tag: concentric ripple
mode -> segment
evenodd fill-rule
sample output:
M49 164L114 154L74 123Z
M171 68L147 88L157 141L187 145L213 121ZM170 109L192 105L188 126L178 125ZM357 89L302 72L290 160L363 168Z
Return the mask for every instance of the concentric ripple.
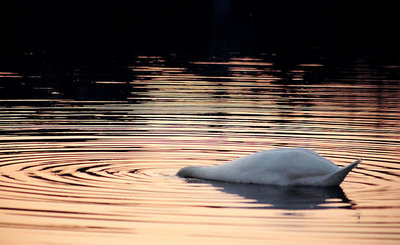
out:
M400 84L393 67L371 68L360 67L338 68L333 73L322 64L302 64L284 71L264 58L236 57L222 61L191 61L178 66L169 64L163 57L140 57L130 68L135 76L120 81L93 81L93 86L125 86L127 97L117 101L80 101L63 98L0 100L0 244L141 244L194 243L231 244L279 242L287 244L321 244L329 240L331 244L396 244L400 239L400 164L400 123L399 112ZM306 147L314 150L341 166L363 157L363 161L346 179L340 188L280 187L223 183L179 178L174 174L181 168L188 165L211 165L223 163L254 152L275 147ZM317 75L325 72L328 77L319 82ZM24 77L13 73L13 83Z

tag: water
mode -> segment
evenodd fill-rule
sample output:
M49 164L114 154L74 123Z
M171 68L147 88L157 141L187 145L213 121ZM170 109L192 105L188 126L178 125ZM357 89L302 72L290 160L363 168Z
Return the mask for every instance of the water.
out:
M205 244L324 244L398 244L400 240L400 116L400 78L397 65L370 65L363 58L352 64L331 65L327 62L281 65L270 56L247 57L237 54L225 59L201 59L177 60L172 56L164 57L138 56L129 64L95 72L87 68L53 68L38 72L4 69L0 74L0 180L0 244ZM223 163L254 152L278 147L304 147L313 149L342 167L360 157L363 161L338 188L294 188L223 183L180 178L174 175L181 168L188 165L211 165Z

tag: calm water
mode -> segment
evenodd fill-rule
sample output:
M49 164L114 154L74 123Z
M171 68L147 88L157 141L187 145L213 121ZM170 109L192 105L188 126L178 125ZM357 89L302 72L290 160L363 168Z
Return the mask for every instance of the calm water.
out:
M240 244L400 244L400 82L399 65L372 66L362 60L346 66L330 66L322 62L282 66L265 56L251 57L234 55L223 60L194 59L176 62L170 57L137 57L132 63L113 72L95 72L83 69L58 70L54 68L39 72L22 72L4 68L0 74L0 244ZM233 184L183 179L174 175L183 166L219 164L258 151L277 147L306 147L314 150L341 166L363 157L363 163L348 175L340 188L290 188L256 185Z

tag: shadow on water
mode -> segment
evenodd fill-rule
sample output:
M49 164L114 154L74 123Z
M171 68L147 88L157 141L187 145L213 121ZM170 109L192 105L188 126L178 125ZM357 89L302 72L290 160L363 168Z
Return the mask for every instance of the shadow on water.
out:
M222 192L239 196L252 201L257 204L266 205L261 208L273 209L296 210L321 209L348 208L352 209L355 204L352 200L348 199L341 187L319 187L297 186L281 186L267 185L251 184L233 183L193 179L186 180L191 183L199 183L210 184Z

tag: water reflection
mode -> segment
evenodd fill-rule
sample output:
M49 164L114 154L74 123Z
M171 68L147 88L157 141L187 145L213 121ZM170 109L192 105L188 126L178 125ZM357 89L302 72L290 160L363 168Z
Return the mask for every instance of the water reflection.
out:
M356 204L348 199L341 187L322 187L280 186L266 185L250 184L232 183L194 179L190 178L186 180L190 183L197 183L210 184L218 190L224 193L236 195L244 198L252 203L262 204L262 207L256 206L254 208L280 209L291 210L324 209L339 208L351 208ZM251 205L246 208L253 208Z
M55 230L57 234L35 235L37 240L34 244L42 244L50 238L71 237L71 233L79 232L92 241L100 232L109 234L113 243L118 244L115 234L125 233L129 242L160 238L154 234L167 234L175 241L192 242L204 237L214 243L267 241L266 235L285 240L303 233L308 245L310 236L316 244L325 242L323 238L328 232L340 242L398 241L399 195L399 99L400 95L398 66L373 67L360 63L354 66L334 66L316 61L289 65L277 62L269 55L246 56L233 55L220 59L183 59L160 56L138 56L131 62L108 67L90 66L45 69L38 73L10 68L0 73L0 209L0 234L12 242L22 238L9 235L16 228L33 234ZM364 162L347 177L341 188L284 187L188 181L174 176L179 169L188 165L211 165L223 163L254 152L283 146L311 148L341 166L361 156ZM83 240L78 239L71 244L81 244Z

